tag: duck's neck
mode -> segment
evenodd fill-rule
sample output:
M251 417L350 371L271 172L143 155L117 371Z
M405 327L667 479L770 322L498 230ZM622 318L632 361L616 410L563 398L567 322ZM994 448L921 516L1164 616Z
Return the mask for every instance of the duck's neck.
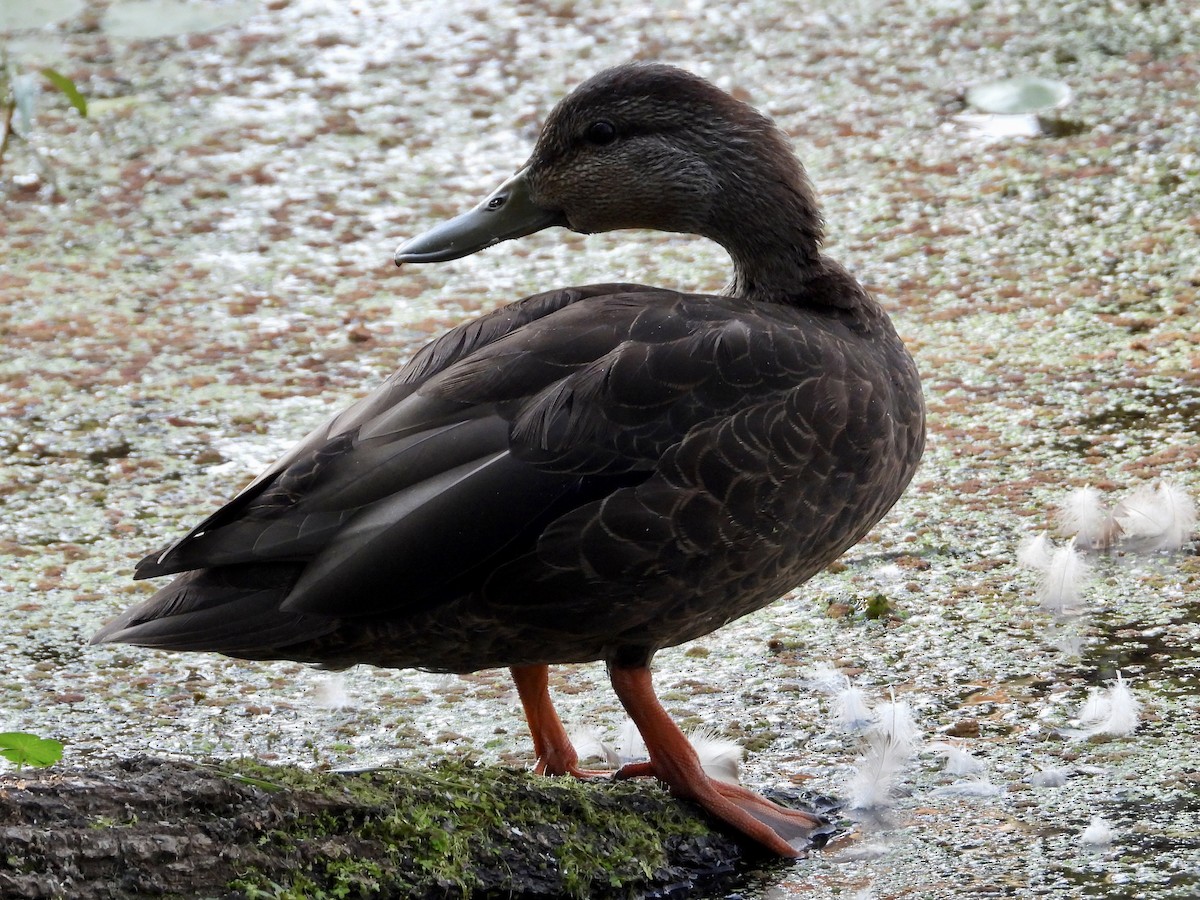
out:
M823 236L823 224L811 187L801 174L790 184L772 195L750 197L740 191L737 198L720 205L720 220L710 235L728 251L734 267L734 279L727 291L728 295L803 305L819 300L811 294L810 285L823 269L820 248Z
M772 234L748 233L738 236L736 240L726 240L722 242L732 259L734 274L733 280L725 292L729 295L777 302L804 303L808 285L819 270L821 257L818 244L811 235L802 233L777 232Z

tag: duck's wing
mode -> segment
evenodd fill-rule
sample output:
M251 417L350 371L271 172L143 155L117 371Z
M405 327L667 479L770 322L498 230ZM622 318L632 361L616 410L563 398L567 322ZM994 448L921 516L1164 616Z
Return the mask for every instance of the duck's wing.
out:
M614 497L652 477L667 453L697 428L727 420L733 412L794 386L804 362L798 358L793 323L773 322L739 301L642 289L614 291L535 320L441 367L400 403L382 410L353 434L353 444L330 455L345 472L379 442L388 468L339 491L369 491L380 498L366 507L358 496L347 518L311 540L320 546L281 608L285 611L324 615L392 615L435 603L483 585L499 567L534 551L550 533L558 543L584 540L582 532L564 534L563 517L604 503L604 515L590 526L614 525L594 546L616 543L615 557L640 559L680 524L664 520L662 507ZM316 501L318 486L309 482L294 494L295 511ZM297 517L290 508L286 524L294 530ZM468 460L453 456L466 445ZM459 431L468 437L459 444L452 439ZM414 434L414 420L426 426Z
M503 577L493 576L491 597L504 593L525 607L568 596L579 579L643 582L691 569L683 557L699 560L735 547L750 560L796 540L797 521L806 521L817 546L829 535L849 533L844 521L876 485L885 510L893 476L884 470L895 457L898 477L909 425L920 420L918 394L912 412L889 417L888 410L903 411L896 384L855 324L838 317L721 298L664 293L652 303L638 297L608 297L602 306L564 310L558 321L585 316L603 332L607 315L621 319L627 338L507 409L514 454L542 470L585 473L611 487L564 512L539 533L535 553L506 566ZM489 366L489 359L508 349L498 342L428 386L431 392L480 402L500 400L511 393L512 366ZM550 340L548 334L527 337L527 349L538 350L535 337ZM763 526L775 517L778 529Z
M174 543L138 562L135 578L147 578L209 567L268 561L309 561L328 548L332 537L355 523L344 539L366 540L366 531L401 521L416 538L404 546L440 545L432 521L447 519L437 511L449 507L472 509L476 530L487 530L485 498L508 483L523 490L529 509L559 492L569 479L542 476L537 470L524 471L516 482L509 455L508 426L493 404L423 395L420 388L488 345L574 303L599 294L639 289L630 285L597 285L536 295L459 326L424 347L414 358L370 395L326 421L262 473L237 496Z
M534 321L582 299L613 290L638 289L637 285L597 285L588 287L559 290L533 296L456 327L424 347L406 364L371 394L338 413L310 433L255 478L239 494L176 541L142 559L136 566L135 577L140 579L178 573L207 565L223 564L214 536L219 531L244 517L257 518L254 509L261 513L280 504L280 500L303 491L322 472L329 473L325 463L354 446L359 430L402 403L425 382L482 347ZM453 425L455 409L424 409L425 421L415 415L414 435L437 425L433 420L440 411ZM432 450L433 446L416 441L413 446ZM315 521L308 526L311 533L316 527ZM296 556L303 556L303 550L296 548ZM393 448L393 453L404 450L402 446Z
M607 502L650 477L669 449L738 409L788 390L818 366L797 343L794 324L776 322L737 301L622 285L607 285L540 295L446 333L370 396L318 429L229 504L164 553L151 555L138 566L138 577L189 572L97 637L143 643L145 628L159 628L158 645L179 647L166 616L195 633L193 618L221 616L217 607L235 601L241 581L272 571L270 592L255 589L263 607L261 629L275 628L272 615L301 617L295 628L314 634L333 618L403 614L469 592L505 562L534 551L540 537L561 545L584 537L564 533L563 517L605 503L604 515L586 517L591 531L604 530L596 552L641 558L658 542L676 543L672 529L696 527L664 520L663 504ZM223 625L240 656L261 645L242 619L235 624ZM193 645L214 647L216 624L207 637L197 634ZM686 503L686 490L671 503Z

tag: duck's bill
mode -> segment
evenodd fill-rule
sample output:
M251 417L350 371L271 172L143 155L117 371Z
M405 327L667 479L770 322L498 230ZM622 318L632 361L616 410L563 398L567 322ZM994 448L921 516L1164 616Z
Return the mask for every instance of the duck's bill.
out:
M527 169L522 169L503 183L475 208L401 244L395 252L395 264L439 262L452 260L472 254L502 241L521 237L554 225L566 225L563 213L538 207L530 198L526 179Z

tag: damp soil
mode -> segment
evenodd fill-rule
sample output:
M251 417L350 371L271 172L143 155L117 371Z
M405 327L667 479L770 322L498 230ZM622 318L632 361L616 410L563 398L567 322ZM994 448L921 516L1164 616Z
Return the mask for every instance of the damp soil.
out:
M315 770L385 765L418 775L459 760L510 770L537 797L528 738L511 684L501 671L455 677L356 669L337 682L304 667L86 645L99 625L153 588L129 579L134 560L183 533L317 423L376 384L432 336L470 316L549 286L619 280L719 291L729 276L726 255L701 239L642 233L583 236L552 230L446 265L398 270L389 261L397 242L472 204L525 160L539 121L558 96L597 69L635 57L687 65L768 111L792 137L824 200L829 252L858 274L889 309L923 373L930 424L929 451L908 494L861 545L792 595L701 640L656 657L656 684L684 728L707 727L744 748L743 783L847 799L860 739L837 728L814 670L833 665L879 702L894 697L910 703L927 742L952 739L980 760L995 791L964 795L927 749L906 766L893 807L882 820L850 821L826 848L795 863L740 867L740 883L692 887L696 897L1194 897L1199 890L1200 562L1194 540L1175 553L1091 555L1083 614L1063 621L1039 609L1034 580L1015 563L1020 541L1047 528L1067 491L1091 484L1108 504L1162 477L1200 498L1200 311L1200 9L1186 0L1137 3L924 0L740 4L465 0L272 0L266 3L156 4L152 33L130 24L128 2L29 4L59 12L40 26L5 8L0 42L19 72L51 66L74 80L92 104L86 121L45 85L26 141L10 143L0 168L0 728L63 740L64 762L29 781L98 778L148 756L187 768L242 761ZM1053 114L1070 126L1000 140L962 119L968 85L1027 74L1065 82L1074 99ZM556 669L551 686L567 724L617 740L624 723L599 664ZM1144 707L1133 735L1079 739L1070 731L1091 689L1111 684L1120 672ZM1113 825L1112 843L1087 846L1080 835L1098 815ZM1035 776L1047 767L1071 770L1063 784L1045 787ZM285 877L269 895L304 889Z

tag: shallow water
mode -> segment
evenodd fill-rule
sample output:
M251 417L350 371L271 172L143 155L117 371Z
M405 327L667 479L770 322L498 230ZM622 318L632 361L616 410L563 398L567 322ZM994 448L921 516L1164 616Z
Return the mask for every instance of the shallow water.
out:
M350 705L331 710L323 675L298 667L82 646L99 624L151 588L127 580L133 561L190 526L328 413L361 395L432 335L476 312L549 285L623 279L718 290L727 278L724 254L701 240L638 233L585 237L550 231L446 266L396 271L389 258L398 240L469 205L524 160L540 117L566 88L599 68L635 56L680 62L745 93L793 134L825 201L830 249L887 303L923 371L930 412L931 446L912 489L865 543L790 598L656 661L663 700L687 727L710 725L748 749L743 781L847 796L859 738L839 731L810 670L825 662L853 675L872 699L909 701L928 742L956 732L1001 794L956 797L936 755L925 750L906 766L888 828L855 826L826 850L731 889L752 897L1193 897L1200 891L1200 781L1194 748L1200 729L1200 564L1194 540L1182 553L1094 557L1083 616L1061 622L1038 608L1034 580L1014 562L1020 540L1050 526L1054 506L1071 488L1095 485L1110 504L1136 486L1167 476L1198 498L1200 119L1193 94L1200 68L1200 13L1183 0L1146 5L925 2L826 4L747 3L716 13L707 4L410 2L334 4L280 0L229 27L149 41L118 39L102 29L104 5L7 40L17 63L57 65L92 99L97 117L82 123L63 101L45 93L31 144L12 146L0 172L0 492L0 588L10 625L0 640L0 726L64 739L73 761L108 753L223 754L353 765L462 752L525 766L529 751L514 692L502 672L460 678L353 670L344 681ZM978 139L956 121L964 85L1028 71L1069 83L1078 134L999 142ZM1129 738L1065 738L1091 688L1110 684L1120 670L1143 705L1143 722ZM567 722L615 735L622 721L600 666L564 667L554 682ZM1087 850L1079 838L1095 815L1113 823L1113 844ZM1029 779L1047 766L1073 771L1060 787L1037 787ZM891 614L870 620L863 610L882 594Z

